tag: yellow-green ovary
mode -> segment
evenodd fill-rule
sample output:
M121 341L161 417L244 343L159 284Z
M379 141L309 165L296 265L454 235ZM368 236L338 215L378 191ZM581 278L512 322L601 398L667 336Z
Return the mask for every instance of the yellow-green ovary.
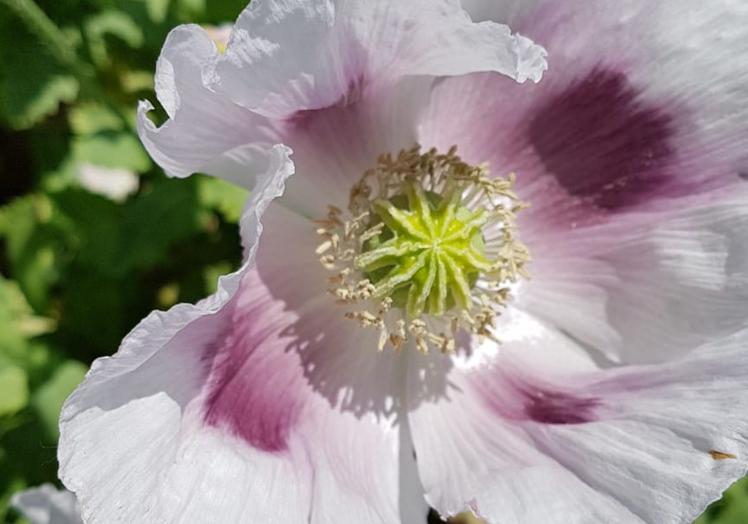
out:
M470 306L471 290L480 274L490 272L494 269L492 261L486 257L482 229L489 217L489 213L482 209L472 211L461 205L461 193L457 188L443 196L425 192L418 184L407 184L405 198L374 201L374 209L382 231L366 242L355 264L375 286L374 296L378 298L392 298L394 306L405 307L409 318L416 318L425 313L438 316L456 307L467 310Z

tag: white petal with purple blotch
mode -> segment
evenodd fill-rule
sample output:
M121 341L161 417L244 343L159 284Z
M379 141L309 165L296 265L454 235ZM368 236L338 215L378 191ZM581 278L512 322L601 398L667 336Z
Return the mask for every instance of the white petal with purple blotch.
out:
M522 220L561 231L604 220L636 208L676 209L679 199L715 189L728 190L744 182L748 156L743 145L748 134L748 92L745 88L748 71L744 57L748 49L748 5L732 0L722 0L708 4L680 0L652 2L637 0L591 3L577 0L524 2L480 0L465 4L477 18L505 22L548 48L554 63L540 84L518 88L511 83L481 75L447 80L438 87L432 113L424 125L423 142L441 147L457 144L471 162L489 162L496 173L517 172L519 194L534 204Z
M728 198L683 200L691 205L677 212L636 214L592 228L583 228L547 242L535 251L534 278L517 289L517 298L495 328L503 344L472 345L473 355L460 355L447 364L449 389L441 399L415 406L410 417L419 466L429 502L446 515L471 508L492 523L689 523L734 480L745 474L747 445L748 325L744 313L748 295L747 193L740 191ZM621 365L651 363L647 366Z
M221 522L348 523L416 522L426 516L426 505L414 471L412 445L396 424L402 377L397 371L399 356L376 353L377 332L363 333L344 317L324 291L324 271L316 259L314 224L278 206L267 211L261 229L258 220L269 198L282 191L283 171L260 182L241 224L248 261L239 271L222 280L219 293L196 305L180 305L165 313L153 313L126 338L116 356L97 361L84 382L65 405L61 419L60 463L62 480L79 495L84 516L92 523L133 522ZM263 249L254 249L261 231Z
M492 365L475 370L458 364L449 375L450 392L442 401L421 404L410 415L419 467L429 502L445 515L471 509L492 524L567 524L620 523L673 524L690 523L736 479L745 474L748 463L748 422L744 417L748 404L745 389L748 385L748 332L744 331L702 347L687 358L656 366L592 370L581 361L560 371L552 362L575 354L564 349L563 337L544 336L551 344L543 349L551 357L544 363L525 354L537 347L538 337L518 344L509 340L499 349Z
M546 43L559 60L540 85L517 86L516 80L537 79L545 68L545 50L497 23L473 23L454 1L257 0L242 13L223 55L199 27L183 26L171 34L159 62L156 91L170 119L158 129L140 110L140 135L156 161L175 177L203 170L256 188L241 224L247 264L222 282L218 294L194 306L183 305L148 318L126 339L116 357L99 361L62 412L61 476L79 495L90 522L209 522L418 523L426 512L421 493L445 515L471 508L494 523L677 523L693 518L745 469L747 359L744 308L747 299L746 204L728 194L743 191L745 97L743 64L728 68L745 48L744 9L730 0L706 8L692 2L624 0L599 8L580 1L471 3L477 17L509 17L520 31ZM376 353L378 332L360 330L326 292L327 278L317 259L314 218L325 216L327 203L344 207L351 187L380 154L411 147L415 142L444 151L456 144L461 156L475 165L488 161L495 175L518 172L517 192L533 206L521 214L519 231L534 257L533 279L516 286L514 300L495 328L503 344L474 340L454 356ZM298 173L280 207L269 210L264 219L265 236L259 252L260 216L293 169L287 146L292 147ZM423 486L414 476L413 445Z
M179 304L166 313L154 312L137 326L123 342L115 357L98 359L84 381L66 402L61 415L61 434L59 447L60 477L79 497L84 517L91 522L160 522L169 515L202 515L197 521L209 522L215 518L211 504L221 504L235 496L237 501L251 493L251 486L233 484L235 492L225 491L225 499L208 492L205 504L189 511L183 507L190 504L189 492L197 485L179 484L171 493L159 480L181 465L200 468L198 460L188 457L198 449L207 449L225 437L207 432L190 433L188 429L199 422L189 403L201 391L203 375L202 355L212 338L226 321L219 313L234 300L243 275L253 263L254 249L250 242L256 243L262 230L259 219L271 200L282 194L284 181L294 172L284 159L291 152L279 145L273 152L279 159L258 179L258 190L253 193L245 221L247 261L240 271L220 280L218 293L194 306ZM229 481L237 472L220 468L221 460L232 462L242 450L237 451L229 445L209 453L197 453L197 457L214 461L218 466L209 471L217 485ZM275 467L281 475L284 469L261 463L257 467L272 475ZM94 452L102 441L107 443L106 453ZM186 456L186 462L174 461L179 454ZM167 504L168 508L159 508L153 500Z
M428 102L433 78L487 70L521 81L539 79L546 67L545 50L520 35L512 35L507 27L489 22L474 24L455 0L403 2L386 1L373 3L348 0L318 0L312 3L295 0L260 0L252 3L237 20L225 53L221 53L207 32L198 26L180 26L171 32L157 64L156 92L170 119L158 128L147 116L152 104L142 101L139 110L139 135L152 157L171 176L183 177L198 171L213 174L250 188L267 163L267 150L274 144L286 143L300 154L302 176L289 193L288 204L304 213L311 213L308 201L313 200L318 209L348 190L335 183L342 178L350 186L381 152L394 152L413 146L419 113ZM308 194L306 199L294 196Z

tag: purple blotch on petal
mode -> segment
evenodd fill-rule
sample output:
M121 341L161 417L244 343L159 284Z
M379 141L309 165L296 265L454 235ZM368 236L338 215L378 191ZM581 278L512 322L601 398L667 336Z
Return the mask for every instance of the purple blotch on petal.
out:
M267 452L283 452L287 450L290 431L297 421L299 410L299 403L294 392L298 390L293 367L283 360L284 354L276 342L279 334L272 321L273 314L282 314L273 310L273 305L259 300L247 308L237 308L227 326L224 338L206 352L205 357L212 369L209 384L209 390L204 407L204 420L209 425L221 428L242 439L254 448Z
M612 211L641 203L665 189L671 177L670 168L674 154L671 142L674 133L672 118L664 109L642 102L637 91L622 72L598 67L553 97L537 111L531 120L528 137L549 173L556 178L562 187L572 195L590 200L597 207Z
M596 420L595 410L599 405L599 400L594 398L584 398L561 392L535 389L531 391L522 391L524 398L524 414L526 418L539 423L568 425L569 424L581 424Z

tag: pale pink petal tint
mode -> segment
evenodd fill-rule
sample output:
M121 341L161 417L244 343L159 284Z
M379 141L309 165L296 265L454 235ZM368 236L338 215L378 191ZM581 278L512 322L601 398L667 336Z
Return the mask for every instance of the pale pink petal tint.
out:
M584 2L580 0L464 0L417 0L412 2L344 0L254 0L238 19L225 47L199 26L180 26L169 35L156 69L156 95L170 118L158 128L148 117L149 102L140 103L139 132L146 149L171 177L205 171L253 190L240 224L245 257L242 268L219 281L219 292L199 303L152 314L131 332L113 357L99 360L62 410L59 453L61 479L78 496L86 523L163 522L425 524L429 506L445 517L470 510L491 524L690 523L748 468L748 184L748 88L748 6L737 0L719 0L706 5L690 0ZM354 184L386 154L395 155L416 145L445 154L453 146L469 166L487 164L493 176L516 174L515 192L531 206L517 215L517 233L531 254L530 278L513 281L509 304L490 326L497 340L464 330L455 340L454 353L418 352L411 342L395 352L377 332L345 318L344 295L333 296L318 233L336 209L348 209ZM500 231L484 231L487 245Z

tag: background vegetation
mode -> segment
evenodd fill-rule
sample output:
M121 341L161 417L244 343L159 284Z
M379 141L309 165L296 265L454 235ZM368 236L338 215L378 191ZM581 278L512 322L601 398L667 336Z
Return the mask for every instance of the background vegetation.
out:
M93 358L113 353L123 336L152 309L165 309L180 301L194 302L213 291L218 275L230 271L239 262L240 252L236 222L246 194L217 180L199 176L179 181L169 180L155 167L141 146L134 131L136 101L144 97L153 100L153 75L156 58L169 29L180 23L220 24L235 19L246 0L46 0L37 5L30 0L0 0L0 523L23 522L7 505L13 492L56 479L57 420L61 404L83 376ZM742 483L711 509L703 523L748 524L748 484Z

